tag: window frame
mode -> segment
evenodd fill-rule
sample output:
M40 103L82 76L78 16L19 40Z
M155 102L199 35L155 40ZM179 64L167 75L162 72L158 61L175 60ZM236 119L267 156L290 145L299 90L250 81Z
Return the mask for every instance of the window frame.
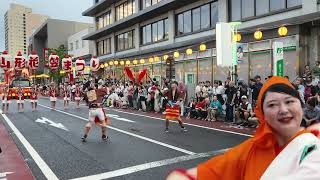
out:
M125 32L122 33L115 36L115 44L116 42L115 46L116 52L119 52L131 49L134 49L135 48L135 44L134 41L135 43L134 37L135 39L135 29ZM126 34L128 36L128 40L127 48L124 47L126 47L125 42L126 41L124 37L125 37ZM121 38L118 37L122 37L123 48L119 47L119 44L121 44ZM132 35L131 42L128 41L131 39L129 37L129 32L131 32L131 37ZM130 43L132 44L132 47L129 46Z
M151 44L158 43L163 41L167 41L168 40L168 36L166 36L166 26L167 26L165 22L167 21L168 23L168 18L165 18L151 23L149 24L143 25L145 26L140 27L140 46L150 45ZM159 39L159 34L158 25L161 21L162 23L162 37L163 38ZM147 27L150 27L151 31L151 37L150 41L147 41L146 36L147 38ZM157 39L158 40L154 41L154 24L156 24L157 28L157 32L156 35Z

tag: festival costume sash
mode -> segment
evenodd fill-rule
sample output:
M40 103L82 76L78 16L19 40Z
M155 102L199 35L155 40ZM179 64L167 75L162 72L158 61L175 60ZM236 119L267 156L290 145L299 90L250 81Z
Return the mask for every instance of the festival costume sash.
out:
M280 153L272 162L262 176L260 180L286 180L301 179L316 180L320 179L320 141L317 137L310 133L303 133L291 141Z

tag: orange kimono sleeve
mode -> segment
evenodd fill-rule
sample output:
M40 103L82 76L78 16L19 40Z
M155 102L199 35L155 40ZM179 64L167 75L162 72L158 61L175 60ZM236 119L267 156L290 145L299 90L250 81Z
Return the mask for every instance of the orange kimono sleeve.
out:
M204 163L200 164L197 168L197 180L220 179L237 180L242 179L244 170L246 165L246 161L250 150L254 142L250 139L231 149L224 154L213 158Z

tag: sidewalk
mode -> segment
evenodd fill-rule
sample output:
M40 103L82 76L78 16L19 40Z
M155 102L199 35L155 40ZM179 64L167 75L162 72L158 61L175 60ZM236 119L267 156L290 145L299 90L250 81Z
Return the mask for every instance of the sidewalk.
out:
M35 179L32 173L17 147L9 134L6 128L2 123L0 120L0 147L2 151L0 154L0 179L17 180L31 180Z
M253 135L255 132L256 128L250 128L239 126L233 125L230 123L228 123L221 121L210 122L202 120L192 119L188 119L185 117L181 117L182 121L185 123L197 125L206 127L211 128L219 129L229 131L246 134L251 135ZM127 112L138 114L155 117L165 119L165 115L161 114L163 113L148 112L138 111L139 110L123 109L111 108L109 109L121 110Z

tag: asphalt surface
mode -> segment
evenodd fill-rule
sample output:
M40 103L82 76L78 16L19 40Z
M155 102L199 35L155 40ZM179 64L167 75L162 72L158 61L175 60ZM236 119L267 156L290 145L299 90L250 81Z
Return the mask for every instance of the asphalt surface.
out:
M31 107L29 102L25 101L25 113L17 113L17 106L15 102L11 103L10 112L5 115L0 117L0 121L3 121L26 161L36 179L45 179L49 178L68 179L78 178L89 179L164 179L169 172L177 168L190 168L194 167L198 164L207 160L221 152L215 152L238 145L249 137L197 127L187 126L188 132L181 132L180 128L177 123L170 123L170 133L164 133L165 125L165 121L153 118L125 113L109 109L107 111L111 118L111 124L108 130L109 139L106 143L101 140L101 133L99 127L95 127L90 133L86 143L82 143L80 139L83 134L83 129L88 117L88 108L82 105L80 109L75 109L73 103L68 110L63 110L63 101L58 99L56 111L49 109L50 103L46 97L39 100L38 112L31 112ZM34 157L16 135L9 126L4 116L17 128L34 149L46 165L41 165L38 159ZM53 172L54 177L48 175L50 171Z

